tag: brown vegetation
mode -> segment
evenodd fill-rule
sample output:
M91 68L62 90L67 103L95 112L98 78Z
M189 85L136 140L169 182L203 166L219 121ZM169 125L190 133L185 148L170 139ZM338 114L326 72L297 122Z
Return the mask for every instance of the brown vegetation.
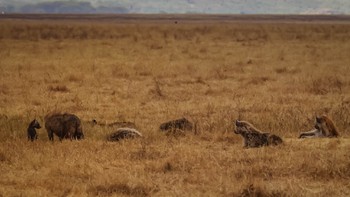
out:
M350 33L350 23L308 23L258 22L193 22L179 23L155 22L122 23L105 21L100 22L84 20L22 20L0 19L0 195L9 196L170 196L349 196L350 163L349 142L350 108ZM39 122L44 122L44 115L53 110L73 113L80 117L84 128L85 140L72 142L68 140L53 144L49 142L45 129L36 130L40 138L33 143L27 142L26 129L30 120L37 116ZM273 133L283 138L285 145L243 150L240 137L233 134L232 121L236 119L251 121L259 129ZM145 137L116 143L107 142L105 138L111 131L111 127L102 127L85 124L93 119L113 122L117 120L128 120L134 122ZM305 140L297 139L299 131L306 130L313 125L315 114L329 114L342 135L338 138ZM168 137L158 130L162 122L184 116L195 123L197 132L180 138Z

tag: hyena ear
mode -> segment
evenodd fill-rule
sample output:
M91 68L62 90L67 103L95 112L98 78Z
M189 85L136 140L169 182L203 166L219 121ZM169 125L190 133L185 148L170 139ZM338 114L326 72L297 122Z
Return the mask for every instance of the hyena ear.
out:
M235 120L235 125L238 126L239 126L239 120Z

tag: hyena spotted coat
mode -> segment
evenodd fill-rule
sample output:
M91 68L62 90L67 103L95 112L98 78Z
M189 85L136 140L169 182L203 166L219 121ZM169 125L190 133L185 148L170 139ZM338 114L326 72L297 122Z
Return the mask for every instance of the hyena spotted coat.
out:
M179 118L181 119L172 120L161 124L159 128L160 128L160 130L167 132L167 131L176 129L187 130L191 130L193 129L193 125L190 121L185 118Z
M329 138L338 137L339 135L338 129L336 127L333 121L327 116L325 115L321 115L323 116L316 116L314 128L313 130L306 132L302 132L299 136L299 138L320 138L327 137Z
M234 124L235 124L236 130L235 128L234 133L239 134L243 137L244 147L247 148L253 148L272 145L277 145L283 143L283 141L279 136L268 133L264 133L257 129L250 123L246 121L242 121L236 120Z
M124 139L130 139L140 137L142 137L142 134L140 132L133 128L118 128L117 130L108 136L107 137L107 141L118 141Z

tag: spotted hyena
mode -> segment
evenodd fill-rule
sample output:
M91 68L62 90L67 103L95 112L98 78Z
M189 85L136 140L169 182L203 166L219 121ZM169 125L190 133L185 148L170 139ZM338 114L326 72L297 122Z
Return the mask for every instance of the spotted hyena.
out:
M181 119L172 120L161 124L160 126L160 130L165 131L173 130L177 129L184 130L191 130L193 129L193 125L190 121L185 118L179 118Z
M38 135L37 134L36 129L40 129L41 127L39 123L35 118L33 121L31 121L27 129L27 134L28 140L34 141L34 140L38 139Z
M45 127L48 133L49 140L53 141L54 139L54 133L58 136L60 141L65 138L72 139L82 139L85 137L84 136L80 119L75 115L73 114L65 113L63 114L57 113L55 114L50 114L45 117Z
M246 121L242 121L236 120L235 123L236 128L234 132L237 134L239 134L243 137L244 143L244 147L246 148L263 147L261 146L276 145L280 144L283 142L281 138L279 136L275 135L270 135L270 133L262 132L254 127L252 124Z
M339 133L334 123L328 116L324 115L323 115L319 117L318 116L316 117L314 129L308 132L302 132L299 137L300 138L317 138L330 137L328 138L338 137L339 135Z
M118 141L124 139L130 139L140 137L142 137L142 134L140 132L133 128L118 128L117 130L108 136L107 135L107 140L110 141Z

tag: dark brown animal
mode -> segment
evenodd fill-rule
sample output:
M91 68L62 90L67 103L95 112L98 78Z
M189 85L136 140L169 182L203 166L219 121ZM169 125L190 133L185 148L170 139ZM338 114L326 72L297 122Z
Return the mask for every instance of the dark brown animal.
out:
M179 129L184 131L185 130L192 130L193 128L193 124L185 118L181 118L181 119L172 120L161 124L160 126L160 130L165 131L174 130Z
M28 140L34 141L34 140L38 139L38 135L37 134L36 129L40 129L41 127L39 123L35 118L33 121L31 121L27 129L27 134Z
M58 114L51 114L46 116L45 119L45 127L48 133L49 140L53 141L54 139L54 134L58 135L60 142L63 138L70 139L75 139L79 140L84 138L84 136L80 119L76 116L77 115L66 113L62 114L56 113Z
M118 128L115 133L110 134L107 138L108 141L118 141L123 139L127 139L139 137L142 137L142 134L138 131L136 129L130 128Z

